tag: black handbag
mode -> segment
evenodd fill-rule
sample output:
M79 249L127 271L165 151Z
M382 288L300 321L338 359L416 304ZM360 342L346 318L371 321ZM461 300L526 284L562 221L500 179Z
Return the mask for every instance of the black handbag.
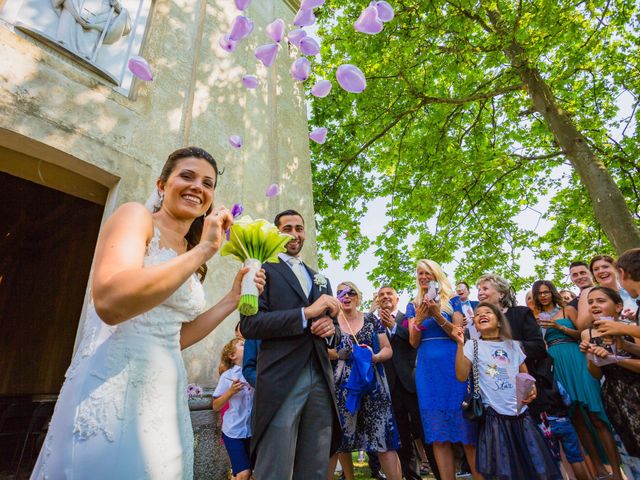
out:
M467 419L473 421L482 420L484 413L484 408L479 390L478 371L478 342L474 338L473 342L474 346L474 351L472 369L467 387L467 393L462 403L463 416ZM473 382L473 390L472 392L471 385Z

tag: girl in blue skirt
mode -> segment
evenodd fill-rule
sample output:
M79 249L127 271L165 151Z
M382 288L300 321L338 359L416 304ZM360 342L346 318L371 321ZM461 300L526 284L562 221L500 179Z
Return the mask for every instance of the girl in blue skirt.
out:
M516 395L516 375L520 372L526 373L525 356L518 342L511 339L508 320L497 306L482 301L475 309L474 324L480 335L477 345L477 352L479 388L485 412L478 439L476 461L478 471L487 479L521 479L560 480L562 476L544 437L527 411L527 406L536 396L535 386L519 406ZM464 334L461 329L456 332L457 347L456 356L456 376L459 381L466 381L472 368L474 356L474 340L464 341Z

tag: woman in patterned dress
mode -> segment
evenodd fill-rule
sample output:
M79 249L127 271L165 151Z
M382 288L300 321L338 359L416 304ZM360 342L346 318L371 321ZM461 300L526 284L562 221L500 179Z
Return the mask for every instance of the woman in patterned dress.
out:
M357 310L363 295L352 282L342 282L337 289L337 295L342 304L342 311L338 317L343 338L335 350L330 350L330 359L337 360L334 376L336 388L336 396L343 433L342 441L337 454L332 457L329 472L329 479L333 478L336 462L339 458L346 480L354 479L351 452L358 451L377 452L383 471L389 480L401 480L402 476L397 451L399 444L397 428L393 417L391 399L387 382L381 363L391 358L392 350L383 326L373 313L365 314ZM352 415L347 408L348 391L346 387L352 371L353 347L356 343L371 349L375 378L374 387L362 396L359 409Z

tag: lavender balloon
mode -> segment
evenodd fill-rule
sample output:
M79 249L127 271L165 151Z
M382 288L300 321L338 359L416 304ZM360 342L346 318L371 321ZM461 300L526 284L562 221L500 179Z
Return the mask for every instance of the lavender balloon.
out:
M147 61L143 57L134 55L129 58L128 63L128 67L132 74L138 78L144 81L153 81L153 74L151 69Z
M363 11L360 16L354 24L354 29L362 33L369 34L373 35L381 32L383 28L383 24L378 15L378 10L373 6L368 6Z
M237 149L240 149L243 145L243 139L241 136L237 135L230 135L228 139L229 144L233 147Z
M242 79L243 85L248 89L255 89L259 85L259 81L257 77L254 75L246 75L242 77Z
M232 52L236 49L237 43L233 40L231 39L229 35L224 35L224 36L220 38L219 43L220 47L224 49L224 50L228 52Z
M312 87L311 92L315 97L322 98L326 97L332 89L332 84L328 79L319 81Z
M264 66L269 67L273 64L276 58L278 51L278 44L268 44L257 47L255 50L255 57L262 62Z
M322 6L325 2L325 0L304 0L301 2L300 9L309 10L310 10L316 7Z
M373 4L377 10L379 19L383 22L387 22L391 21L394 17L394 12L392 7L387 1L381 0L373 3Z
M251 2L251 0L235 0L235 4L238 9L241 10L246 10L250 4Z
M292 30L288 35L288 41L293 44L297 46L299 46L302 39L306 37L307 35L306 31L300 28L298 29Z
M324 127L319 127L321 128L316 128L309 134L309 138L315 142L319 144L323 144L325 143L328 130Z
M276 196L280 194L280 186L276 183L274 183L267 188L265 195L270 198Z
M313 25L317 21L312 9L306 10L300 9L295 16L293 21L294 25L300 26L301 27Z
M304 55L308 55L312 56L318 54L320 50L320 47L316 40L311 37L304 37L300 42L299 46L301 51Z
M268 36L278 43L282 41L284 34L285 23L282 19L278 18L266 26L266 32Z
M343 89L352 93L360 93L366 89L366 80L361 70L357 67L350 64L344 64L337 68L336 77L338 82Z
M290 71L291 75L295 80L305 82L309 77L311 72L311 68L309 60L305 57L301 57L294 61L291 66Z
M232 41L238 42L247 37L253 30L254 26L252 21L248 18L239 14L234 20L231 29L229 36Z

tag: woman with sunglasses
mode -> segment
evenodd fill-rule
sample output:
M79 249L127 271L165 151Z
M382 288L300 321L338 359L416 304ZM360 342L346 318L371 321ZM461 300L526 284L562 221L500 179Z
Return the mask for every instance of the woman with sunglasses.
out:
M532 288L534 305L539 313L539 324L545 330L544 338L548 347L548 353L554 358L554 374L568 393L572 401L569 413L579 438L596 470L598 477L607 477L608 473L599 455L595 444L585 422L585 415L591 421L609 458L613 458L612 467L619 470L614 440L602 400L600 383L588 373L586 357L579 349L580 334L575 325L577 312L572 306L564 306L564 302L553 283L547 280L539 280L534 283ZM576 463L572 459L567 456L570 463Z
M387 382L381 363L391 358L392 350L383 326L379 319L372 313L364 314L358 310L363 296L354 283L346 281L339 284L337 290L337 296L343 306L338 318L343 337L335 350L329 350L330 359L337 360L334 376L337 403L343 432L342 441L337 453L331 459L328 478L332 480L337 460L340 460L346 480L355 479L351 455L355 451L377 452L381 466L387 478L391 480L401 480L402 476L399 459L396 452L399 447L398 431L393 417L391 399ZM349 393L346 387L352 373L354 344L371 350L374 369L374 386L361 397L361 405L353 415L347 408L347 400Z
M454 294L452 287L439 265L431 260L424 259L417 262L416 269L417 293L414 301L408 304L405 315L409 320L410 344L417 349L416 378L416 387L425 440L426 444L433 444L433 449L440 475L443 480L455 480L455 463L453 443L462 443L474 479L483 478L476 472L475 445L477 438L477 430L475 424L465 419L462 414L461 404L466 393L467 384L457 380L455 373L455 361L457 346L454 333L455 329L462 328L463 315L457 311L454 315L450 301Z

